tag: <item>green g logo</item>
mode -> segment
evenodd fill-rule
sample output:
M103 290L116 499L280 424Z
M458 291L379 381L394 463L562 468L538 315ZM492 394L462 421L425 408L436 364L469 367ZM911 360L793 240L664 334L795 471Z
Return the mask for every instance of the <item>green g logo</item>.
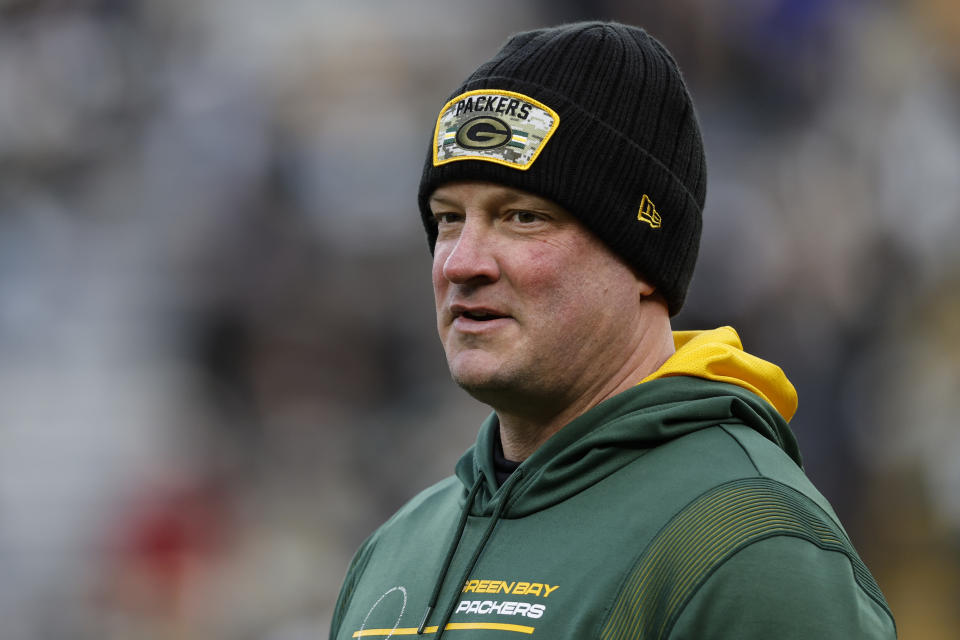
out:
M504 145L512 139L512 129L503 121L493 116L480 116L471 119L465 123L457 130L456 141L459 146L466 149L493 149Z

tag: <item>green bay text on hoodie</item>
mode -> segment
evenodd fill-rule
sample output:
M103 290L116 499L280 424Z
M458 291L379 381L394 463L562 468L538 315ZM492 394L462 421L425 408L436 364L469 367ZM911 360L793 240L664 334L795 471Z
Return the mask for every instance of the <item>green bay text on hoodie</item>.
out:
M893 618L878 586L854 550L830 506L804 475L794 435L774 406L743 386L673 373L639 385L596 406L551 437L500 487L495 481L492 452L498 424L494 415L483 424L476 444L459 461L454 475L416 496L366 541L352 561L333 617L331 639L389 638L405 636L470 640L538 638L617 640L631 638L710 639L895 638Z

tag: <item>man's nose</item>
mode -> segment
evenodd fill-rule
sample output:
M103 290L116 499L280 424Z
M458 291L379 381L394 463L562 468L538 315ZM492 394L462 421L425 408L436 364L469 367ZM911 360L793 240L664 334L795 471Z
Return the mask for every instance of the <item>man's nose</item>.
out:
M468 220L464 225L451 251L445 258L442 272L445 278L453 283L460 284L475 282L493 282L499 278L499 266L493 250L493 239L489 230L482 225Z

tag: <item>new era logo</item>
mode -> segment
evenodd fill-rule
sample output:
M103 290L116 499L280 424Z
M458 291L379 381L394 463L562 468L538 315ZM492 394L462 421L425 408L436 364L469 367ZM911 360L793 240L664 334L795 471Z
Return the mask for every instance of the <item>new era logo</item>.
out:
M661 215L656 210L654 204L646 194L644 194L641 201L637 219L647 223L653 229L660 229L662 225Z

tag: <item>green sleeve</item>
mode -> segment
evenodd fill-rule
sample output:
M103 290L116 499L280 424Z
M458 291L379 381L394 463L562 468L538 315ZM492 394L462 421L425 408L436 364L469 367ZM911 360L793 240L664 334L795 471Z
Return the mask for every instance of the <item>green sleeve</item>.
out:
M791 536L776 536L757 541L738 551L714 571L685 606L669 636L670 640L761 639L796 640L814 638L822 640L843 639L883 640L896 638L894 622L885 605L877 601L857 582L849 556L838 551L824 550L804 539Z
M349 566L337 600L331 622L330 639L336 640L343 618L350 604L355 587L365 568L375 545L376 533L373 533L361 546L355 554Z

